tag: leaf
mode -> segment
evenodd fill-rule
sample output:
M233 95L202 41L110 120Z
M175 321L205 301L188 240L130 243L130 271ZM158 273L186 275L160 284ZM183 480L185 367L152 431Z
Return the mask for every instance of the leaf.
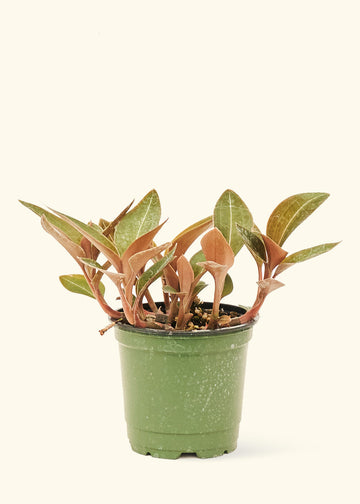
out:
M139 296L142 295L151 283L161 276L163 269L173 260L175 253L175 249L174 249L166 255L160 260L154 264L140 276L136 285L136 291Z
M162 289L163 291L164 292L170 294L177 294L178 292L177 290L169 285L164 285Z
M237 254L242 247L244 243L236 228L236 224L248 229L251 229L253 222L252 216L248 208L239 196L231 190L226 190L220 197L216 204L214 211L214 226L219 229L231 247L235 255Z
M71 274L69 275L63 275L59 277L60 281L64 287L68 290L72 292L81 294L86 295L90 297L95 298L84 276L80 274ZM104 295L105 287L100 281L99 285L99 289L102 295Z
M177 266L179 278L180 290L181 292L190 293L192 284L194 280L194 273L189 261L185 257L184 255L180 255L177 261Z
M138 238L150 231L158 225L160 220L161 212L159 197L156 191L152 190L141 200L137 206L122 218L115 228L114 239L118 251L121 257L127 248Z
M104 235L113 238L114 232L117 225L123 218L125 216L132 205L134 201L134 199L112 222L108 222L103 220L102 221L107 224L103 232Z
M53 211L67 222L71 224L89 240L92 244L96 246L115 267L119 270L121 269L121 261L117 253L117 251L114 245L111 241L95 228L84 223L74 218L53 210Z
M195 277L196 276L201 272L203 268L196 263L205 262L206 260L206 258L203 251L201 250L194 254L190 260L190 263L194 272Z
M245 244L257 261L263 262L267 262L267 254L263 239L261 235L256 232L251 231L237 224L236 227L242 238Z
M221 298L223 298L228 295L233 291L233 282L230 276L230 275L227 274L225 278L224 288L223 289L222 293Z
M281 202L273 211L268 220L266 233L273 241L282 246L285 241L291 233L329 197L329 193L302 193L290 197Z
M212 216L206 218L201 220L190 226L183 231L172 240L172 244L177 247L177 255L179 256L184 255L187 250L194 241L205 231L211 226L212 222Z
M213 228L205 234L201 241L201 246L207 261L215 262L222 265L226 265L228 270L233 264L234 262L234 253L231 247L224 237L222 233L217 228Z
M137 275L142 268L144 268L148 261L152 259L165 250L171 243L166 243L156 247L152 247L146 250L144 250L133 255L129 259L129 264L134 274Z
M102 265L101 265L97 262L91 259L87 258L79 258L81 262L93 268L95 268L110 278L118 288L119 290L121 287L121 285L125 275L121 273L109 271L106 269L104 269Z
M81 246L75 243L66 236L62 231L58 229L50 223L47 219L44 214L41 217L41 224L45 231L47 232L57 240L70 254L77 262L79 262L78 258L85 255L84 251Z
M310 259L317 256L325 253L329 251L341 242L335 242L333 243L328 243L319 245L309 248L301 250L288 256L283 260L281 264L290 264L302 262Z
M92 259L88 258L84 258L83 257L79 258L82 263L93 268L95 268L101 271L105 271L106 270L102 270L102 266L96 261Z
M19 200L20 203L31 210L37 215L40 216L45 215L50 224L54 225L60 230L72 241L77 244L80 244L82 238L82 234L76 229L71 225L63 220L63 219L40 207L24 201Z
M261 235L266 248L267 256L267 263L271 271L280 263L284 260L287 255L287 252L281 248L278 244L273 241L272 239L265 235Z
M281 282L272 278L267 278L265 279L257 282L257 283L264 295L266 295L270 293L279 288L284 286L285 285Z
M195 287L193 291L193 295L195 296L199 294L208 284L202 281L199 281Z

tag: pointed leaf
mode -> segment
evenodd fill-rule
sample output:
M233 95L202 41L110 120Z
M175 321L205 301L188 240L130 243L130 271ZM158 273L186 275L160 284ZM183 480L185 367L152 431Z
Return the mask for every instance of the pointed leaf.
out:
M123 217L117 225L115 229L114 240L118 251L120 255L123 255L125 251L136 239L150 231L158 225L160 220L161 210L159 198L156 191L152 190L141 200L137 206Z
M129 264L134 274L137 275L142 268L144 268L148 261L152 259L165 250L171 243L165 243L165 244L155 247L150 248L137 253L133 255L129 258Z
M237 224L236 227L248 249L252 252L255 258L261 262L267 262L267 255L265 246L261 235L256 232L251 231Z
M280 274L285 271L289 268L295 264L296 263L286 263L282 262L277 266L273 275L273 278L275 278Z
M119 270L121 269L121 261L117 253L116 249L114 245L111 241L95 228L84 223L76 219L61 213L54 210L53 211L67 222L71 224L89 240L92 244L96 246L115 267Z
M177 246L177 255L179 256L184 255L187 250L196 239L212 225L212 215L206 218L201 220L190 226L183 231L172 240L172 244Z
M136 288L137 294L139 295L146 290L151 283L161 276L162 272L167 265L173 260L175 253L175 249L170 252L160 260L154 264L147 270L141 275L137 283Z
M182 255L177 259L177 266L179 278L180 290L182 292L189 293L191 289L192 282L194 281L194 273L189 261L184 257L186 256Z
M285 285L281 282L272 278L268 278L257 282L257 283L262 291L266 295L279 288Z
M234 261L234 253L231 247L224 237L222 233L217 228L213 228L205 234L201 241L201 245L207 261L211 261L219 264L226 265L228 269L233 265Z
M81 246L75 243L66 236L62 231L58 229L50 223L47 219L44 214L41 217L41 224L45 231L47 232L57 240L70 254L78 263L78 256L83 256L85 255L84 251Z
M31 210L39 216L45 215L50 224L54 225L60 230L72 241L77 244L80 244L82 238L82 234L70 224L66 222L61 218L44 209L40 207L24 201L19 200L20 203Z
M282 246L285 241L291 233L329 197L329 193L302 193L290 197L281 202L273 211L268 221L266 233L273 241Z
M80 257L82 258L79 258L82 263L86 265L99 270L102 271L102 266L96 261L92 259L88 258Z
M327 252L334 248L334 247L341 242L337 242L333 243L328 243L319 245L309 248L301 250L288 256L283 260L282 264L289 264L302 262Z
M105 236L109 236L113 239L114 232L117 225L123 218L125 216L132 205L134 201L134 199L112 222L102 221L107 224L104 229L103 233Z
M287 252L281 248L278 244L273 241L272 239L265 235L261 235L266 248L267 256L267 263L271 271L280 263L284 260L287 255Z
M253 222L252 216L248 208L239 196L231 190L226 190L220 197L216 204L214 211L214 226L219 229L231 247L235 255L239 252L244 243L236 228L236 224L251 230Z
M203 268L196 263L205 262L206 260L206 258L204 252L201 250L194 254L190 260L190 263L193 269L194 273L195 277L196 276L201 272Z
M71 274L69 275L63 275L59 277L60 281L64 287L68 290L72 292L81 294L86 295L90 297L95 298L84 276L80 274ZM99 288L102 295L104 295L105 289L104 285L100 281Z

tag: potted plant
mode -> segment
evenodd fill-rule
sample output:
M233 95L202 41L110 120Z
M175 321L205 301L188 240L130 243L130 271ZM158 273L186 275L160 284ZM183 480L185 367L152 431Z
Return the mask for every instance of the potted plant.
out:
M164 458L177 458L183 453L195 453L200 457L212 457L236 449L241 412L247 345L260 308L269 294L283 285L277 277L290 267L331 250L338 243L325 243L290 254L282 246L294 229L325 201L329 195L325 193L303 193L292 196L280 203L270 215L265 234L261 233L244 201L233 190L226 190L217 201L213 214L188 227L170 241L157 246L154 240L165 222L160 223L161 212L158 194L152 189L132 210L129 204L112 222L101 218L98 223L86 223L54 210L47 210L26 202L20 202L41 217L41 225L74 257L82 274L62 275L59 280L69 291L86 295L95 299L112 321L101 333L114 326L120 349L126 419L131 446L136 452ZM229 271L237 254L244 245L255 259L258 274L256 299L250 308L223 304L222 299L234 289ZM114 309L104 298L105 288L102 281L105 274L117 286L122 308ZM203 303L198 296L206 286L204 279L206 272L215 284L212 302ZM157 279L162 284L162 301L154 301L149 289ZM201 235L200 250L188 259L185 255L190 247Z

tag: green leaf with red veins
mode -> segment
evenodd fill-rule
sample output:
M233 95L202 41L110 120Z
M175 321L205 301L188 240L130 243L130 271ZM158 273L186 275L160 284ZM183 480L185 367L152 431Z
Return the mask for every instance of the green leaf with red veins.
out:
M71 292L86 295L90 297L96 299L92 292L90 287L87 282L84 276L80 274L72 274L70 275L63 275L59 277L60 281L65 288ZM100 281L99 285L99 289L102 295L104 295L105 289L104 285Z
M273 211L268 220L266 234L275 242L281 246L292 232L310 215L329 197L329 193L301 193L290 197L281 202Z
M70 254L79 264L78 256L83 257L85 253L81 246L75 243L68 238L68 236L59 229L50 223L47 219L44 214L41 217L41 224L45 231L47 232L57 240Z
M192 283L194 280L194 273L189 261L185 257L184 255L180 255L177 262L177 266L179 278L180 290L181 292L190 293Z
M114 236L114 240L118 251L121 257L131 244L141 236L149 232L159 224L161 213L159 197L156 191L152 190L142 199L136 207L125 215L116 226Z
M219 229L231 247L235 255L237 254L242 247L244 243L236 228L236 223L250 230L254 221L248 208L241 198L232 190L226 190L220 197L216 204L214 211L214 226Z
M41 217L43 215L46 217L50 224L56 227L64 233L70 240L79 245L82 238L82 234L72 225L66 222L61 218L44 209L40 207L24 201L19 200L20 203L31 210L37 215Z

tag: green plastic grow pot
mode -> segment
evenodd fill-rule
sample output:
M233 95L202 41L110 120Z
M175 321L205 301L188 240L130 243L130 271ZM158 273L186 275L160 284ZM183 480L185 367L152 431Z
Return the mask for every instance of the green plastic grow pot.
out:
M115 327L115 336L119 343L122 374L124 405L129 440L133 450L141 454L170 459L178 458L182 453L193 453L202 458L212 457L231 452L236 448L241 415L247 348L252 332L254 321L244 325L214 330L188 331L171 332L153 329L142 329L119 323ZM223 304L224 309L245 313L245 309ZM203 303L204 308L212 307L210 303Z

